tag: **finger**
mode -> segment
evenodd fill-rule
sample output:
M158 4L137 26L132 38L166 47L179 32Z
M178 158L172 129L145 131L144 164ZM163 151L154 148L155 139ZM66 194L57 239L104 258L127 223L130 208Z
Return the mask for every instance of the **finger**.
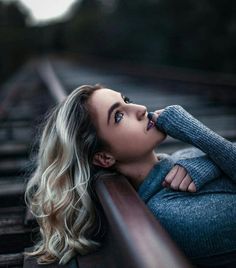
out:
M162 184L163 187L165 187L169 188L171 186L165 181L163 181Z
M194 182L192 181L188 187L188 191L192 192L196 192L196 187Z
M178 165L175 165L170 171L165 178L165 180L168 184L172 184L171 183L174 178L174 177L176 174L178 170Z
M161 109L154 111L155 114L160 115L164 110L165 109Z
M149 120L151 120L156 123L157 119L159 115L153 112L148 112L147 116Z
M185 177L187 173L185 169L183 167L179 166L176 174L174 178L171 183L171 188L176 189L174 190L178 190L180 185Z
M155 122L157 121L157 119L164 109L160 109L162 110L157 110L154 112L148 112L148 115L147 115L149 119Z
M154 111L153 115L153 119L151 119L155 122L157 122L157 120L160 115L164 110L165 109L160 109L162 110L158 110Z
M187 174L186 175L179 186L179 190L182 191L186 191L188 188L192 181L191 177Z

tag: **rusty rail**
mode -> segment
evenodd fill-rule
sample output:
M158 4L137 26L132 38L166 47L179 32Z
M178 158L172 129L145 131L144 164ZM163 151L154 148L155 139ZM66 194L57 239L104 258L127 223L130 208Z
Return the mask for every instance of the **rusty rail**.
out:
M46 85L50 92L57 102L60 102L64 100L66 96L66 93L64 88L60 82L54 71L52 66L49 60L44 60L44 61L39 64L38 63L37 69L40 76L43 81Z
M144 267L149 268L154 268L158 267L165 268L173 267L178 268L183 268L192 267L186 258L171 239L168 234L154 217L141 200L134 189L123 175L115 180L108 178L98 181L96 185L96 191L103 207L113 234L115 243L114 244L120 253L119 257L123 257L123 264L128 263L129 267L140 268Z

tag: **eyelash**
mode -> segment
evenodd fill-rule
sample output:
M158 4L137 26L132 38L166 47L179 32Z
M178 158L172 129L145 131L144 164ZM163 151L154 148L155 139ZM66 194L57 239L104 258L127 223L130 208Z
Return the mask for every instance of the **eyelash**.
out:
M127 97L123 95L122 96L122 97L125 103L132 103L132 101Z
M116 111L115 114L114 119L115 117L115 123L119 123L122 119L124 115L125 114L119 111ZM127 97L123 95L122 96L122 97L125 103L130 104L128 103L132 103L132 101Z

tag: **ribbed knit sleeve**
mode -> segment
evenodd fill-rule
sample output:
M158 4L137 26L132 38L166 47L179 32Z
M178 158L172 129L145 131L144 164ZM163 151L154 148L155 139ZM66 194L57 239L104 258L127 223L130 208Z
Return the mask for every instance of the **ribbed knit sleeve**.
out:
M205 156L198 157L186 159L178 160L175 164L179 165L185 168L187 171L192 180L195 184L197 191L204 185L209 182L219 177L222 173L220 169L218 167L210 158L205 155Z
M208 155L224 172L226 174L236 182L236 145L229 141L225 139L216 133L211 130L190 114L179 105L172 105L165 108L163 112L158 116L156 123L157 128L171 136L182 141L193 145L197 147Z
M195 147L189 147L191 148L187 148L179 150L171 155L171 159L173 160L175 165L179 165L185 168L195 184L197 191L204 185L209 182L217 178L221 175L222 175L222 172L216 164L203 152L197 148Z

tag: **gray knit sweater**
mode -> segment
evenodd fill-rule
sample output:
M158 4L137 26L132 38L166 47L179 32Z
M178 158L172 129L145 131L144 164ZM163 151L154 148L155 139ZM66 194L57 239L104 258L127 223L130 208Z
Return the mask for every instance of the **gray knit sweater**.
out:
M156 123L156 127L174 138L184 141L198 148L181 150L172 155L160 154L161 160L154 166L138 189L138 193L145 203L174 240L190 259L204 258L229 252L236 251L236 145L216 134L192 116L179 105L173 105L167 107L158 118ZM176 191L162 186L163 180L175 163L185 167L195 184L197 189L195 193Z

